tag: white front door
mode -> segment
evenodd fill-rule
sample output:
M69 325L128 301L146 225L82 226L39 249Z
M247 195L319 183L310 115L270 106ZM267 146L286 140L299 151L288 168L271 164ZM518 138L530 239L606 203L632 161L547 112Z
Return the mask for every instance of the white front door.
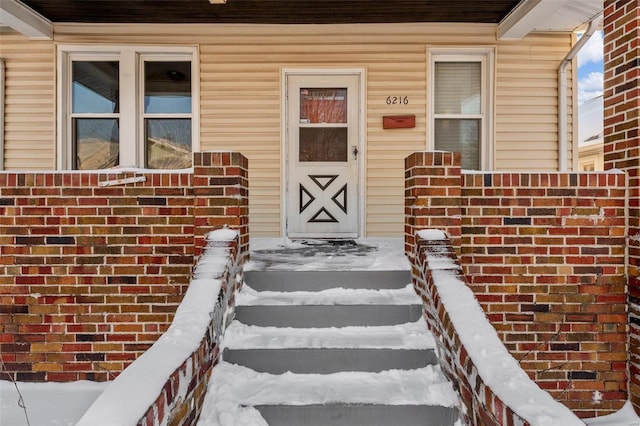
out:
M358 153L360 149L360 113L359 75L331 75L287 75L287 112L287 195L287 236L293 238L353 238L359 235L359 192Z

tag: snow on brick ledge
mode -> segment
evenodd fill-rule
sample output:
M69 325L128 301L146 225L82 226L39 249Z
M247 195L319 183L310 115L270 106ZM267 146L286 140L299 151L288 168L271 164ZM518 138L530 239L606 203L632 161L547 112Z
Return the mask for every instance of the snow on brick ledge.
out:
M446 234L438 230L425 230L416 232L414 283L425 304L425 312L430 329L436 336L443 370L458 387L463 401L468 411L465 415L472 424L499 425L506 424L540 426L562 425L564 426L585 424L566 407L555 400L528 377L500 340L472 292L468 287L454 251Z
M151 347L117 377L98 398L79 421L77 426L149 426L169 423L178 419L196 418L200 409L212 367L217 362L219 339L223 332L227 310L234 292L239 289L242 263L238 232L226 229L209 232L207 239L207 248L196 266L194 276L169 328Z

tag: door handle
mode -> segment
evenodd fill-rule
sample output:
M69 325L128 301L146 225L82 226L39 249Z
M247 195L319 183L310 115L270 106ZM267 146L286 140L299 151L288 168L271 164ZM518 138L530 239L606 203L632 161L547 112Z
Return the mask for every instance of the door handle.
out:
M353 145L352 148L353 158L356 159L358 159L357 158L359 151L357 147L357 145Z

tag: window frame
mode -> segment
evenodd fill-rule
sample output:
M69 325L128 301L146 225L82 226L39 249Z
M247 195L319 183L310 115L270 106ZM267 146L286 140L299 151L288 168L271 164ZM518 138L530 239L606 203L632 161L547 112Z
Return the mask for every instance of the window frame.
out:
M74 170L73 152L72 89L72 61L119 61L119 158L119 168L129 167L141 169L145 167L144 114L143 108L144 104L144 59L174 61L191 61L191 67L191 138L192 153L200 151L199 100L199 53L196 46L127 46L59 45L57 52L58 71L57 76L58 121L56 167L60 170Z
M427 150L435 150L435 119L467 119L480 120L479 163L479 171L494 170L495 152L494 118L495 86L495 48L491 47L467 48L428 48L427 54L428 84L427 142ZM478 114L435 114L435 66L436 62L479 62L481 71L481 100L480 105L482 111Z

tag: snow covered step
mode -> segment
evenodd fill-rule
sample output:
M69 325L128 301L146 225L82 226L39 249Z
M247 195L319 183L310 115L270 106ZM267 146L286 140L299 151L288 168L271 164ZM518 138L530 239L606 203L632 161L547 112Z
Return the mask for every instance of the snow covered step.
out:
M389 289L357 289L338 287L315 291L258 291L245 284L236 298L236 304L245 306L254 305L343 305L376 304L400 305L405 304L420 304L421 300L414 291L413 286L410 282L405 287Z
M245 282L251 287L259 291L319 291L337 287L351 288L382 289L402 288L411 282L410 270L395 270L393 271L245 271L244 276Z
M253 348L262 349L301 348L376 348L399 349L435 349L436 343L433 335L429 332L425 321L421 319L417 321L397 325L368 327L357 327L303 328L250 326L234 320L226 330L224 338L224 347L231 349L248 349Z
M223 353L223 361L244 366L259 372L279 374L289 371L295 373L305 373L326 374L347 371L356 371L377 372L394 369L413 369L425 367L437 363L437 358L433 349L390 349L308 348L297 348L293 349L225 349Z
M243 290L236 296L235 318L226 330L223 342L222 362L213 370L200 425L305 426L344 425L453 426L457 419L457 396L437 365L436 344L422 316L422 302L413 289L408 271L254 271L246 274Z
M454 425L455 409L458 399L452 387L437 366L428 366L420 369L383 371L378 373L358 372L345 372L329 374L302 374L286 373L277 375L256 372L250 369L222 361L213 369L200 421L198 426L211 426L223 424L262 426L293 425L387 425ZM390 412L407 409L410 413L396 415L391 421L377 423L359 420L374 417L374 413L388 408ZM338 418L332 420L331 414L359 417L345 417L345 422ZM268 417L267 421L258 411L257 406Z
M418 320L422 314L422 305L416 304L409 305L275 305L235 306L235 319L245 324L250 325L299 328L318 327L375 326L401 324Z
M282 405L260 406L255 407L270 426L324 426L328 425L337 426L352 426L356 425L379 426L395 425L400 426L434 426L453 425L458 418L456 410L450 407L419 405L403 405L391 406L387 405L335 404L327 405L310 405L302 406Z

